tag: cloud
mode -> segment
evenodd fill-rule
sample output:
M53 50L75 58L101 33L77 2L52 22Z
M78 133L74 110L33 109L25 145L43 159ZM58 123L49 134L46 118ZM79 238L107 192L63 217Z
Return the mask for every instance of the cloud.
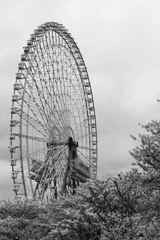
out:
M99 1L93 0L87 0L67 1L63 0L57 1L53 0L31 1L6 0L1 4L0 15L1 26L0 31L0 49L1 53L0 58L0 77L1 81L0 96L0 109L1 113L0 124L1 128L0 135L0 158L2 158L0 172L1 180L5 178L5 183L0 185L1 192L5 192L4 196L7 196L7 192L11 191L10 183L10 171L8 147L9 143L8 135L10 130L9 125L10 117L11 97L13 93L13 85L15 81L15 75L20 58L24 47L36 27L48 21L55 21L63 24L71 33L80 49L85 62L87 66L93 92L97 119L99 152L98 167L98 174L103 176L107 172L113 172L119 170L126 170L131 168L131 164L134 160L129 155L128 150L133 148L136 144L129 136L131 134L136 135L143 130L138 126L139 122L144 124L153 119L159 118L159 104L156 103L156 99L160 96L159 86L160 72L159 68L160 58L160 34L158 30L160 23L160 17L159 13L160 3L158 0L153 1L139 0L132 1L124 0L120 1L116 0L103 0Z
M9 163L9 161L0 159L0 167L1 171L0 178L0 200L7 199L13 197L12 185L11 176L11 169ZM3 168L3 172L2 170Z

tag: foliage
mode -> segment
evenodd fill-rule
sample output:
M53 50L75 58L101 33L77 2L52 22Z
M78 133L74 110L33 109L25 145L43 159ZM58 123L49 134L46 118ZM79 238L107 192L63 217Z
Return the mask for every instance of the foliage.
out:
M157 198L157 191L152 196L150 193L150 188L144 185L145 174L134 169L126 174L121 173L115 178L109 178L104 181L92 180L78 188L76 196L71 195L67 198L62 198L45 203L30 200L12 201L2 202L0 208L0 239L36 239L49 240L53 239L58 240L70 240L74 239L79 240L115 240L124 239L128 240L143 239L159 239L159 232L158 230L160 226L159 219L159 214L157 211L157 206L159 206L159 198Z
M159 239L160 235L158 229L160 225L160 121L155 120L143 126L142 127L146 130L147 134L139 134L139 138L137 139L135 137L131 136L134 140L137 140L140 142L140 145L133 149L130 153L136 160L135 165L138 165L141 169L141 175L143 176L142 180L143 186L142 190L146 197L146 199L140 209L143 214L145 221L145 226L147 234L148 234L147 239Z
M22 239L26 240L33 239L41 239L41 237L46 236L50 230L49 223L48 219L46 217L46 213L44 205L42 203L31 200L23 199L24 200L19 200L5 201L1 202L0 211L0 239Z
M15 240L19 239L28 240L34 239L49 240L53 239L58 240L70 240L74 239L79 240L133 240L160 239L160 235L159 231L160 227L160 122L156 121L152 122L142 127L147 130L147 134L139 135L140 146L137 147L130 152L132 156L136 159L136 164L142 169L135 168L130 171L125 173L121 173L115 177L108 177L105 181L95 180L91 180L76 189L76 195L70 195L66 198L61 197L57 200L52 199L50 202L41 202L34 200L29 200L25 199L19 200L2 201L0 204L0 239L5 240Z

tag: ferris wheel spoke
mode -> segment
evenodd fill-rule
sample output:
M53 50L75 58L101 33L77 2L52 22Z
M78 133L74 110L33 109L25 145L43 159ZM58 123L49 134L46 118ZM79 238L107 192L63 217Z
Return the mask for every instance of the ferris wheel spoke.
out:
M57 161L53 167L52 165L52 167L48 173L47 173L46 177L49 177L51 174L54 168L55 172L55 175L58 175L58 173L57 169L60 169L60 172L62 170L60 165L62 164L59 164L61 161L66 160L66 157L64 153L62 151L62 153L59 157ZM57 166L58 165L60 166Z
M91 133L87 133L83 135L79 136L78 136L77 140L81 140L82 139L90 136L91 137L96 137L96 133L89 132Z
M39 120L37 116L38 116L36 113L35 108L30 108L30 112L31 111L33 115L32 117L27 113L24 111L18 113L20 117L22 113L22 117L25 121L26 122L27 122L32 125L32 128L33 126L36 130L36 127L35 126L39 124L39 127L43 129L47 129L44 127L46 126L41 123L43 122ZM29 104L29 99L31 99L31 97L32 96L28 95L29 97L28 101L26 98L24 101L27 107L31 106ZM20 106L21 106L19 102L18 104ZM21 94L20 95L21 97ZM33 103L32 104L33 106Z
M63 148L59 147L57 150L57 147L54 147L48 150L49 152L49 156L47 156L47 161L49 161L56 157L55 166L57 165L61 155L64 154L66 154L66 150L67 151L69 150L67 148ZM62 146L62 143L58 143L61 144L58 146ZM56 150L56 151L54 154L53 151ZM57 157L58 155L58 159Z
M42 124L40 120L36 118L36 119L32 117L24 112L23 113L22 118L24 119L26 123L33 127L37 132L46 137L48 136L47 131L48 133L47 129L48 130L45 125Z
M70 75L71 76L73 72L74 74L74 78L75 76L74 82L76 82L76 84L79 80L79 79L76 72L77 68L77 66L74 66L70 58L69 59L66 53L64 53L66 52L61 49L64 48L68 51L70 51L66 48L64 47L66 46L60 45L59 49L63 51L63 52L66 56L66 57L70 64L69 65L68 69L72 70L71 71ZM72 86L73 90L74 89L76 93L76 95L80 95L75 87L74 83L73 85L73 80L72 82L70 77L66 80L68 80Z
M64 117L66 113L66 104L64 102L64 97L63 97L64 95L61 90L59 84L59 83L55 77L54 82L54 88L58 89L57 90L56 96L59 98L56 99L57 105L57 114L59 111L59 115L61 123L63 126L63 128L66 124L66 121Z
M41 58L38 53L39 59L41 65L41 67L38 63L36 59L36 63L39 75L40 81L41 89L43 96L47 102L49 101L49 102L51 105L51 107L48 103L48 107L49 113L51 108L52 109L52 101L50 101L51 94L47 86L46 81L47 73L48 75L49 79L50 77L48 73L49 72L47 68L47 71L45 71L45 69L46 61L44 61L45 59L43 51L41 47L41 45L39 45L40 47L41 52L42 56ZM48 99L45 98L47 97Z
M91 147L82 146L78 145L79 150L80 149L89 150L95 150L90 148Z
M61 75L57 75L57 77L56 77L54 72L53 79L54 77L54 82L52 82L56 84L57 85L55 87L53 86L54 89L56 87L56 88L58 92L57 91L58 95L57 93L56 96L62 96L62 98L60 98L57 102L59 106L59 102L60 104L59 108L60 110L61 112L64 109L65 103L63 96L64 95L59 94L59 93L64 92L67 90L65 89L64 88L62 92L62 82L61 80L60 85L58 80L57 82L57 79L62 80L62 77ZM51 64L53 71L53 72L57 71L57 73L61 71L60 70L58 67L57 60L54 59L56 55L55 56L56 52L56 50L54 53L53 49L53 45L52 48L52 61L54 64L55 61L56 70L54 66L55 65ZM62 120L65 125L65 123L66 119L65 121L64 116L63 114L62 119ZM65 111L62 112L65 113ZM56 47L57 49L57 46Z
M75 135L80 139L81 137L82 139L84 135L86 138L86 136L90 136L90 134L84 134L84 132L82 130L86 128L88 125L89 124L84 122L86 121L84 120L80 122L79 121L79 126L75 128L76 132L75 130Z
M56 169L56 176L63 179L64 175L63 177L62 170L64 173L67 164L67 160L68 161L64 152L60 157L58 162L56 163L58 163Z
M38 63L36 58L34 59L35 65L34 67L32 63L32 69L34 70L34 74L38 74L38 77L37 82L40 82L40 86L41 86L39 89L38 84L37 85L35 80L35 85L38 91L39 97L39 99L43 99L45 100L44 104L46 105L47 104L45 96L44 89L45 84L44 83L45 83L45 79L42 73L42 69L41 71L40 68L39 63ZM37 68L37 72L36 70L35 68ZM43 68L43 63L42 66ZM41 59L40 60L41 62ZM43 86L42 84L43 83ZM47 110L48 112L48 109Z
M78 151L78 157L80 160L82 162L86 165L88 166L91 165L91 161L89 155L87 157L87 153L82 152Z
M61 120L57 119L57 116L53 116L56 117L54 118L58 120L56 120L57 126L58 124L61 128L62 126L61 124L60 126L60 121ZM50 109L50 113L48 113L48 115L52 115L51 110L52 112L54 111ZM48 106L48 104L49 103L45 102L46 106ZM44 98L43 94L41 93L43 97Z
M60 176L61 172L61 161L64 156L64 153L62 153L58 158L56 162L53 166L49 166L49 161L46 162L44 166L43 164L43 174L41 174L39 182L39 186L37 187L39 187L43 186L44 188L44 184L49 184L49 180L51 185L51 183L52 183L55 178L56 177ZM40 173L40 170L39 171ZM38 173L37 174L38 176Z
M72 106L71 102L75 101L73 99L71 96L69 96L70 98L71 99L73 100L70 100L69 106L72 108ZM75 92L75 96L77 94L76 90ZM77 110L78 113L79 111L77 107L76 105ZM72 85L73 89L75 88L73 87ZM75 106L76 104L77 103L74 104ZM66 93L66 95L67 95L67 94Z
M68 113L69 113L71 108L71 104L68 103L72 101L70 101L70 96L68 90L68 86L66 85L68 85L66 81L64 80L66 80L64 76L63 76L62 80L64 81L62 82L61 83L61 89L63 90L59 90L64 92L64 94L62 96L63 101L65 108L64 115L64 119L65 125L70 125L69 122L69 118ZM73 112L73 109L72 110Z
M14 133L14 136L16 136L28 139L42 142L46 143L50 141L47 139L38 137L26 135L17 133Z
M75 76L74 82L76 83L80 80L81 81L80 77L79 79L76 72L77 68L77 66L74 66L70 58L68 58L67 54L64 53L66 52L61 49L64 48L68 51L70 51L66 48L64 47L66 46L60 45L59 49L63 51L63 52L66 56L66 57L70 64L69 67L71 68L67 68L71 70L71 73L70 74L74 73L74 78ZM76 91L76 95L80 95L81 96L78 92L73 83L73 80L72 82L70 78L68 79L70 82L70 83L75 91Z
M34 116L35 116L36 119L37 117L35 113L36 105L34 107L35 101L35 96L32 95L34 94L30 92L30 94L27 90L26 92L26 89L24 89L25 93L25 97L26 97L24 100L25 103L27 107L30 107ZM32 104L33 106L31 109L30 105L30 101L32 100ZM19 92L21 98L23 98L23 96L21 92ZM29 88L30 90L30 86L29 84ZM28 99L27 97L28 95ZM42 112L42 109L41 110Z
M31 150L29 151L28 149L28 152L24 152L22 156L22 159L26 159L27 158L35 160L39 160L37 161L42 160L44 161L45 151L46 151L46 147L45 146L43 147L35 150ZM23 145L22 148L25 148Z
M38 81L41 82L41 77L37 82L35 78L33 78L34 83L37 90L38 95L40 100L40 102L43 108L43 112L45 113L46 122L48 122L48 114L49 116L48 109L48 104L42 91L43 88L42 87L40 88L37 83ZM38 64L36 61L37 66L38 68ZM33 70L35 71L34 67Z
M38 154L43 154L42 159L43 163L44 161L44 157L47 155L45 154L47 151L48 150L53 151L51 150L56 150L56 154L58 154L64 151L63 145L64 147L65 143L63 142L55 142L55 146L51 148L48 148L47 150L46 146L38 149L34 151L29 152L23 155L22 158L25 158L27 155L27 157L32 158L35 160L37 159L34 159L34 156L37 155L38 157ZM57 147L58 145L58 149ZM38 160L40 160L39 158ZM25 136L24 137L25 139Z
M28 98L24 99L25 104L28 106L33 115L35 119L35 121L39 122L39 123L43 121L45 125L45 129L49 128L48 127L46 120L45 122L43 111L44 113L44 106L42 109L37 101L36 103L36 96L33 92L32 88L28 82L29 90L30 88L30 93L26 91L24 92L27 94Z
M18 117L22 117L22 118L25 122L22 123L24 126L28 124L32 127L37 131L42 134L42 135L46 137L46 133L45 129L46 130L45 126L41 124L41 122L37 119L32 118L31 116L26 114L26 113L22 111L22 115L21 113L16 113L20 116Z

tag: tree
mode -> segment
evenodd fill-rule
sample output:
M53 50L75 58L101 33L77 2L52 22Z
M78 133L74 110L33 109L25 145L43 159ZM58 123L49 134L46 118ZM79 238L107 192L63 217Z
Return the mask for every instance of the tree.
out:
M71 195L67 197L69 198L60 198L57 202L56 200L52 200L47 206L50 220L51 218L53 228L50 234L51 239L63 239L68 240L75 239L79 240L82 239L87 240L91 239L94 240L98 240L100 239L101 231L101 224L97 218L96 214L93 212L93 208L92 207L86 200L81 193L81 189L80 188L75 196ZM44 239L48 239L50 238L46 238Z
M50 235L43 239L50 239L49 236L55 239L88 239L94 239L117 240L122 239L131 240L140 239L140 236L146 236L145 229L147 223L148 223L144 217L148 210L146 207L148 203L148 192L143 187L143 174L136 169L124 174L122 173L116 178L109 178L105 181L91 180L78 189L76 196L70 196L66 199L61 199L58 201L53 201L47 206L51 221L53 225L52 231L48 234Z
M51 230L48 223L48 219L46 217L45 207L43 203L36 201L24 199L22 200L2 201L0 205L0 239L10 239L14 240L21 239L27 240L32 239L40 239L45 236L49 234L47 233Z
M66 198L61 197L57 200L52 200L49 202L42 202L24 199L23 200L5 201L1 202L0 207L0 239L19 239L60 240L70 240L74 239L79 240L127 240L160 239L160 187L159 183L160 175L160 122L154 121L143 127L147 130L147 134L139 135L140 145L131 151L131 154L136 160L137 165L142 169L135 168L130 171L125 173L121 173L116 176L109 177L102 181L95 179L91 179L86 183L80 186L76 190L76 195L70 195Z
M147 231L148 235L148 239L159 239L160 235L158 229L160 226L160 121L152 121L146 125L142 126L147 132L146 134L140 134L138 139L132 136L133 139L139 141L140 145L133 149L130 153L136 160L135 166L136 164L142 169L141 173L143 176L143 191L146 195L146 199L145 204L141 206L141 212L143 209L144 213L145 224Z
M160 218L157 209L160 205L160 198L157 191L151 191L150 186L144 183L146 180L146 172L142 172L135 169L133 169L126 173L122 173L115 177L108 178L104 181L95 180L91 180L77 189L77 195L71 195L67 198L62 198L48 202L42 202L24 199L23 200L5 201L1 202L0 207L0 239L10 239L14 240L19 239L24 239L28 240L33 239L49 240L53 239L58 240L70 240L74 239L79 240L116 240L123 239L128 240L151 239L159 239Z

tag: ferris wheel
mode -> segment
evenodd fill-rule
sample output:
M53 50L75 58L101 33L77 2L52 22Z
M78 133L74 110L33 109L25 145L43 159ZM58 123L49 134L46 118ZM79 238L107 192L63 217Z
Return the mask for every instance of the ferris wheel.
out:
M95 110L93 97L89 78L85 64L79 49L68 31L60 24L53 22L47 22L36 29L24 48L24 52L21 56L21 61L18 65L18 71L16 75L16 81L14 85L14 92L12 98L11 116L10 125L10 148L11 158L10 163L12 168L13 190L17 197L24 196L28 198L36 197L40 199L45 199L56 198L60 195L74 194L76 191L76 186L87 181L87 179L96 177L97 171L97 134Z

